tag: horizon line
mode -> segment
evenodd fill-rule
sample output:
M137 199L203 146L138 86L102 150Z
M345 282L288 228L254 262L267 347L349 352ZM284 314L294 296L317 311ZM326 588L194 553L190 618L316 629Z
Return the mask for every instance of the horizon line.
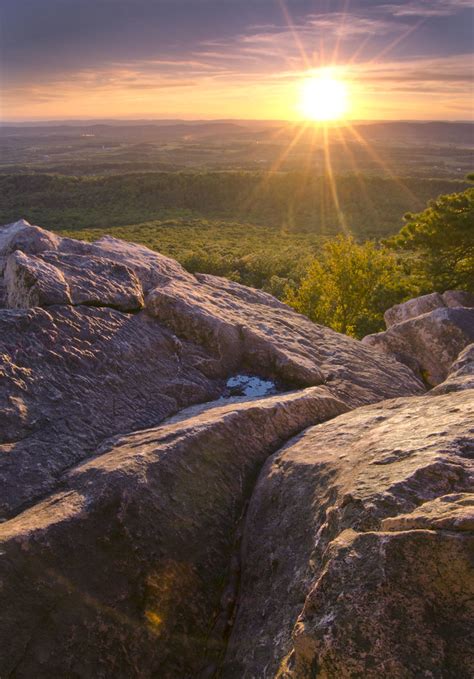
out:
M70 118L45 118L0 120L0 126L14 126L19 124L23 125L54 124L94 123L95 124L115 122L140 123L178 123L182 124L197 123L234 123L238 122L253 123L305 124L308 122L302 119L246 118L242 117L228 118L216 118L148 117L83 117L72 117ZM461 123L474 124L474 119L456 118L374 118L370 119L351 119L350 124L403 123ZM336 126L345 124L343 119L333 121L325 121L323 126ZM322 123L314 122L315 127Z

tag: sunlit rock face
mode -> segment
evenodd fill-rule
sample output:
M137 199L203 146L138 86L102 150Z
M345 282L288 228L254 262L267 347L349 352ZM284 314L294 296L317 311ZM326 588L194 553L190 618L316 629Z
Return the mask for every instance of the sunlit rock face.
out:
M38 306L45 307L59 305L105 306L128 312L138 311L144 306L143 291L140 283L134 272L125 266L108 259L52 252L47 252L31 257L20 251L16 251L8 258L4 276L7 299L7 305L11 308L28 308Z
M433 293L416 298L395 306L389 309L385 312L384 317L387 329L394 325L432 311L439 308L474 307L474 295L464 291L447 291L443 294L437 293Z
M63 238L21 220L0 230L0 676L24 677L295 677L471 676L473 647L468 630L470 581L466 574L472 527L473 368L467 305L459 309L460 293L445 293L435 309L394 324L388 332L434 315L444 332L423 332L424 347L405 364L393 355L316 325L267 294L210 275L191 275L173 260L140 246L107 237L92 244ZM432 342L431 353L443 359L439 386L426 394L426 368L419 367Z
M474 300L472 295L458 291L449 291L442 296L436 293L415 299L393 308L385 314L388 328L386 331L365 337L362 342L387 354L393 356L411 368L429 386L436 386L445 380L452 364L461 351L474 340Z
M242 371L279 381L291 387L313 386L324 383L339 397L354 406L405 393L421 393L424 387L411 371L392 358L367 349L359 342L310 321L266 293L215 277L199 274L195 280L173 280L156 288L147 295L146 308L149 314L181 336L205 346L216 359L209 369L219 374L223 367L232 374Z
M218 404L180 421L121 436L103 443L95 457L63 475L60 489L0 527L0 541L3 557L0 563L2 618L1 637L16 629L16 642L1 646L0 665L8 675L17 666L22 676L98 676L197 676L205 664L218 662L223 652L238 591L238 534L244 511L260 468L266 458L299 430L345 411L345 405L320 386L287 395L229 405ZM37 637L35 631L45 610L55 610L53 627Z
M446 380L433 389L430 393L433 394L447 393L464 389L474 389L474 344L470 344L461 352L456 360L451 366Z
M474 667L471 620L474 613L474 584L471 573L474 544L474 464L474 392L466 390L447 395L390 400L353 411L307 430L266 461L254 490L247 515L239 607L227 651L223 676L232 678L266 676L305 677L414 677L430 672L432 676L470 676Z

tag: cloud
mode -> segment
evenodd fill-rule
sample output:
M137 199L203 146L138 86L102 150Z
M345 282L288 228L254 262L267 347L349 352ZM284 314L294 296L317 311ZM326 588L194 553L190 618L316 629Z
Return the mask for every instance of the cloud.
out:
M349 15L342 13L335 13L328 15L310 15L308 18L309 27L317 29L326 33L330 33L337 37L342 37L365 36L369 34L383 35L398 30L399 26L390 21L353 14Z
M350 76L376 91L415 93L417 83L424 92L439 91L439 97L449 97L453 91L466 92L471 66L465 53L472 48L472 37L469 23L461 12L471 6L471 0L386 0L382 2L371 0L333 0L329 3L316 3L312 0L286 0L286 17L276 0L83 0L3 0L7 9L3 23L7 27L1 60L4 95L15 102L16 111L35 102L53 101L51 91L58 100L77 102L81 97L88 101L126 101L128 91L130 98L147 97L151 103L154 91L161 93L154 105L165 108L172 96L174 106L182 92L182 107L189 107L193 101L204 107L207 100L225 105L240 97L248 100L258 86L273 93L288 87L306 71L332 62L344 66ZM315 4L331 6L327 12L314 12Z
M407 60L400 60L377 64L362 64L353 67L353 73L360 72L373 81L423 83L427 82L440 84L455 83L461 84L472 88L472 54L465 54L442 58L422 58Z
M404 2L401 4L387 4L380 7L395 17L438 17L449 16L455 14L461 10L472 8L472 0L416 0L412 2Z

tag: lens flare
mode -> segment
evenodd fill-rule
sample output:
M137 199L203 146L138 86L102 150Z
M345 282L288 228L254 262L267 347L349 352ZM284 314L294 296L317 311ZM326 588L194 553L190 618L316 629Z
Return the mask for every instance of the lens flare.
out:
M341 119L345 116L348 108L348 91L347 84L342 80L336 77L329 72L323 72L317 75L313 75L305 79L301 86L301 91L299 107L301 115L307 120L322 121L329 121Z

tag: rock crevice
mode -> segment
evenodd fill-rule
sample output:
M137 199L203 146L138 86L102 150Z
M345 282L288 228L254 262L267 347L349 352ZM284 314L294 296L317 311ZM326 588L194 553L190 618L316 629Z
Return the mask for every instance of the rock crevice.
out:
M161 426L114 439L102 445L95 457L70 471L62 481L60 490L0 526L0 537L4 559L0 562L0 578L13 586L22 581L21 593L14 599L7 586L0 594L3 613L0 634L21 621L21 634L0 653L0 664L8 675L14 665L19 676L51 676L51 672L72 673L79 662L82 675L92 674L101 654L107 654L109 676L194 676L222 654L226 631L225 620L216 620L223 612L224 585L232 560L235 533L262 463L291 436L318 420L322 421L345 411L347 407L322 388L311 388L301 392L253 401L242 401L188 412L188 416ZM37 621L36 609L28 611L27 601L33 597L38 610L54 609L57 622L51 644L70 648L70 657L57 658L53 650L42 665L42 639L34 637ZM137 675L129 654L140 656L140 671ZM82 631L84 625L95 642L87 647ZM77 636L73 632L76 615L82 620ZM60 575L60 580L50 579L51 573ZM76 567L87 561L87 570Z
M248 679L261 675L265 666L270 676L300 677L329 676L416 676L419 671L418 638L412 638L403 607L423 622L423 633L430 641L423 662L433 676L469 676L474 658L467 645L460 646L456 672L446 670L447 656L430 651L447 643L442 631L429 628L423 597L413 595L418 587L433 594L433 613L470 638L470 617L474 612L466 594L472 591L472 579L468 575L469 552L474 545L472 532L474 468L474 398L466 391L446 396L400 399L358 409L306 431L266 461L250 503L244 541L243 570L240 603L223 670L223 677ZM436 590L443 585L434 568L427 574L423 558L436 559L437 548L447 555L452 547L460 560L451 562L451 573L442 600L437 599ZM453 573L457 571L466 593L458 596ZM418 531L440 531L437 540L425 539ZM454 601L466 611L460 617ZM255 619L254 611L263 610L262 618ZM412 579L404 590L403 577ZM460 535L451 539L452 530Z
M0 520L0 677L149 678L295 679L410 678L456 679L474 674L470 556L473 549L474 489L473 308L466 293L454 291L415 300L387 312L387 331L360 342L315 324L267 294L214 276L189 274L178 263L148 249L105 236L92 244L63 238L21 220L0 229Z

